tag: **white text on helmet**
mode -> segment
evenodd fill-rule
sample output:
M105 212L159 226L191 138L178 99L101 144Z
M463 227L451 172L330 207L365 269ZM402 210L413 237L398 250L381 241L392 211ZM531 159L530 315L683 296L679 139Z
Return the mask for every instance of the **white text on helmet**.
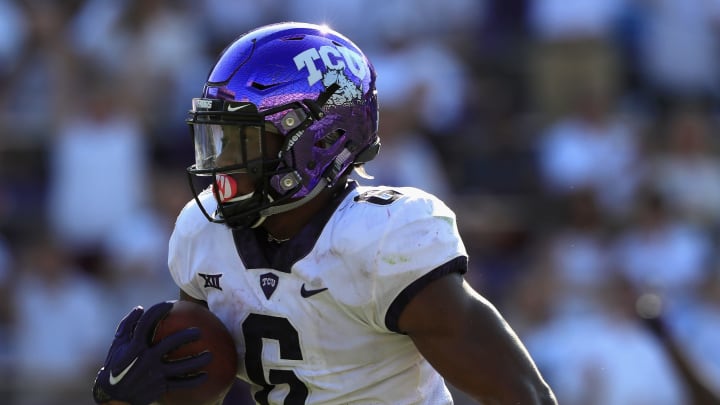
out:
M366 65L363 61L363 57L357 53L347 48L326 45L319 48L310 48L296 55L293 59L299 72L306 67L308 71L307 81L310 86L311 86L322 79L322 71L316 66L315 61L320 60L326 70L331 69L343 69L347 67L353 75L362 80L368 74L368 69Z

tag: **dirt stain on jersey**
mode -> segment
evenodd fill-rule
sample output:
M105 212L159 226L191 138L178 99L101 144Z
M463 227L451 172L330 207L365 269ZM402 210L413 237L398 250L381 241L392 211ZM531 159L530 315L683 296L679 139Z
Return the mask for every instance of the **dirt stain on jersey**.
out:
M391 265L395 265L401 263L405 263L410 261L410 258L406 256L396 255L398 256L383 256L381 260L386 263Z

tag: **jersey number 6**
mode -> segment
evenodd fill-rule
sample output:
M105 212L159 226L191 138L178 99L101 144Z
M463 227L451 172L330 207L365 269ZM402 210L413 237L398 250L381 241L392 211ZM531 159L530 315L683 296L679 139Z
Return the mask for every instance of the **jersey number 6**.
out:
M289 393L284 401L284 405L303 405L308 395L308 389L292 370L268 369L268 379L266 380L262 362L263 338L276 340L279 346L281 359L288 360L302 360L303 358L299 342L299 337L296 329L284 318L258 314L250 314L243 324L243 333L246 344L245 364L249 379L254 383L264 388L254 395L255 401L262 405L268 405L268 395L277 384L289 384Z

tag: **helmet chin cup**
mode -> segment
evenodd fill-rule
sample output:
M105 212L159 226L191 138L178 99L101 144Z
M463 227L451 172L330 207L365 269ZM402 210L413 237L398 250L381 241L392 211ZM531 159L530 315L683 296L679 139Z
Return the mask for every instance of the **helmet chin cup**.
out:
M251 194L239 201L219 204L213 215L215 222L220 222L225 224L229 227L235 229L251 227L252 228L259 226L264 221L265 217L261 216L260 212L260 208L268 203L271 199L267 195L265 199L261 193L256 192Z

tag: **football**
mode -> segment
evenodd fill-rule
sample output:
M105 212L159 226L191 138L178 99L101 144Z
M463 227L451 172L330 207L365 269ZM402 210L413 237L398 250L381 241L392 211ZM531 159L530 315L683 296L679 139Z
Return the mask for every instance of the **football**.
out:
M212 361L202 370L208 373L208 379L197 387L171 390L165 393L160 403L164 405L209 405L218 403L226 394L233 384L237 370L238 360L233 337L220 319L204 306L188 301L179 300L174 303L172 308L167 315L158 322L153 337L153 343L157 343L161 339L175 332L192 327L196 327L200 329L201 334L198 340L181 346L167 354L168 359L181 359L207 351L212 352Z

